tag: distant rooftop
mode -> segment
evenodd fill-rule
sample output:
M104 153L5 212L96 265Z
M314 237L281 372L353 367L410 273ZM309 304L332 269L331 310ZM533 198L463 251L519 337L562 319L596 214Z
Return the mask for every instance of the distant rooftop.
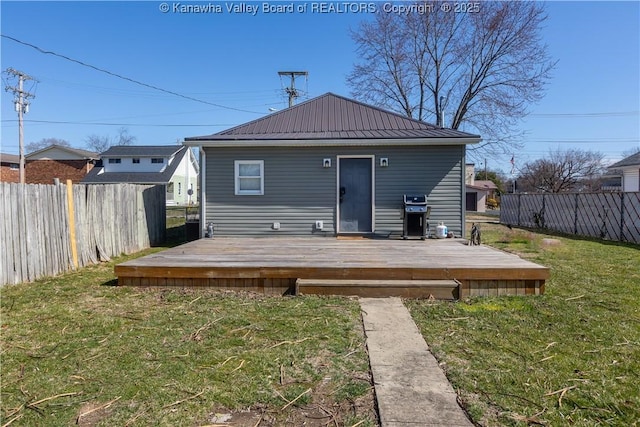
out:
M489 180L475 180L474 185L474 186L479 187L486 189L496 189L498 188L494 182Z
M128 148L131 150L113 150L115 154L111 154L106 157L143 157L147 156L160 157L170 157L173 153L178 152L172 163L166 166L162 172L103 172L104 167L95 167L82 179L82 183L89 184L135 183L138 184L165 184L169 182L183 158L188 152L188 147L179 145L177 146L145 146L154 148L145 154L140 154L141 152L134 149L143 146L121 146L113 147L104 153L112 152L112 148ZM166 150L155 150L160 147L167 148ZM125 152L129 154L117 154Z
M19 163L19 156L17 155L4 153L0 153L0 162L5 163Z
M25 158L28 158L36 156L42 153L53 149L65 151L69 153L75 154L76 156L81 157L87 159L96 159L99 157L99 153L91 151L75 148L65 146L61 145L53 144L46 147L32 152L25 155Z
M625 158L618 162L613 164L614 165L609 166L609 169L630 166L634 166L639 165L640 167L640 152L638 152L626 158Z
M181 150L185 146L181 145L120 145L116 146L113 146L101 154L101 157L169 157Z

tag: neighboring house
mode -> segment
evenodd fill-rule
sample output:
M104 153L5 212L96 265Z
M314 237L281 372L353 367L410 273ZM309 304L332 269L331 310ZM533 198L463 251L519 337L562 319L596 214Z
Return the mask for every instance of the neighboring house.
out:
M75 182L80 182L94 167L99 157L97 153L74 148L56 145L52 145L45 148L30 153L25 156L25 182L33 184L53 184L55 179L59 179L63 183L69 179Z
M183 205L197 203L197 187L199 168L198 163L191 149L182 145L158 146L126 145L121 146L113 146L101 154L102 165L94 169L82 182L88 184L128 183L162 185L166 185L166 204L171 205Z
M496 198L498 194L498 188L496 184L492 181L490 180L475 180L475 181L474 185L487 191L487 198L489 198L496 199Z
M326 235L357 234L399 237L403 230L403 194L426 195L431 208L430 225L432 235L439 220L458 236L464 232L464 181L466 145L480 142L479 136L428 124L333 94L329 93L292 107L236 127L211 135L185 138L185 145L201 147L201 222L204 228L212 221L215 235L225 236Z
M622 173L618 171L613 170L609 170L608 172L604 174L601 178L601 190L604 192L622 192Z
M487 180L475 180L475 164L466 164L465 184L466 190L466 200L465 205L467 211L486 212L487 199L491 198L495 198L498 189L494 182Z
M640 191L640 151L608 167L611 172L618 171L618 174L622 176L622 191L627 192L636 192Z
M0 182L16 183L20 182L19 171L19 156L17 155L2 153L0 153Z

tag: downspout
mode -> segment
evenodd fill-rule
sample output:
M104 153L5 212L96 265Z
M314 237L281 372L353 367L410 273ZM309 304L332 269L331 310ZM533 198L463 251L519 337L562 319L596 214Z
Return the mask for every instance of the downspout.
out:
M461 146L463 153L462 151L461 180L461 232L463 234L459 237L465 238L466 234L466 182L465 178L466 174L466 144Z
M200 215L200 238L204 238L206 221L206 187L205 183L206 179L206 153L202 146L199 146L200 164L198 179L199 187L198 191L199 197L198 197L200 205L199 211Z
M185 199L185 203L186 205L190 205L191 197L188 193L189 192L190 176L190 170L192 162L191 161L191 155L192 155L190 147L186 147L187 151L186 162L185 161L186 173L186 178L185 189L182 195Z

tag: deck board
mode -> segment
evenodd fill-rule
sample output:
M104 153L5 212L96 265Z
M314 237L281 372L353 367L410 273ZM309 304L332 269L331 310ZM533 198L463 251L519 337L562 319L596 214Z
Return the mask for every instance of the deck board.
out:
M209 280L211 286L219 286L222 280L277 280L280 287L297 279L386 280L458 280L461 284L461 296L474 295L475 290L483 294L490 294L486 286L493 286L495 295L523 293L540 293L529 286L541 288L549 277L548 268L487 246L467 246L463 240L454 239L432 240L409 240L375 239L344 240L332 238L216 238L199 240L117 265L114 270L120 284L151 283L145 280L137 281L133 279L159 279L158 285L184 285L196 280Z

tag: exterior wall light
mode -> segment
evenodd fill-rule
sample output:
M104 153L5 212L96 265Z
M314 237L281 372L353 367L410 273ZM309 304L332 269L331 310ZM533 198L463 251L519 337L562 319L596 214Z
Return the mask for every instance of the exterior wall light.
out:
M330 168L331 166L331 160L330 158L326 158L324 159L323 160L323 168Z
M383 167L388 167L389 165L389 159L385 157L381 158L380 159L380 166Z

